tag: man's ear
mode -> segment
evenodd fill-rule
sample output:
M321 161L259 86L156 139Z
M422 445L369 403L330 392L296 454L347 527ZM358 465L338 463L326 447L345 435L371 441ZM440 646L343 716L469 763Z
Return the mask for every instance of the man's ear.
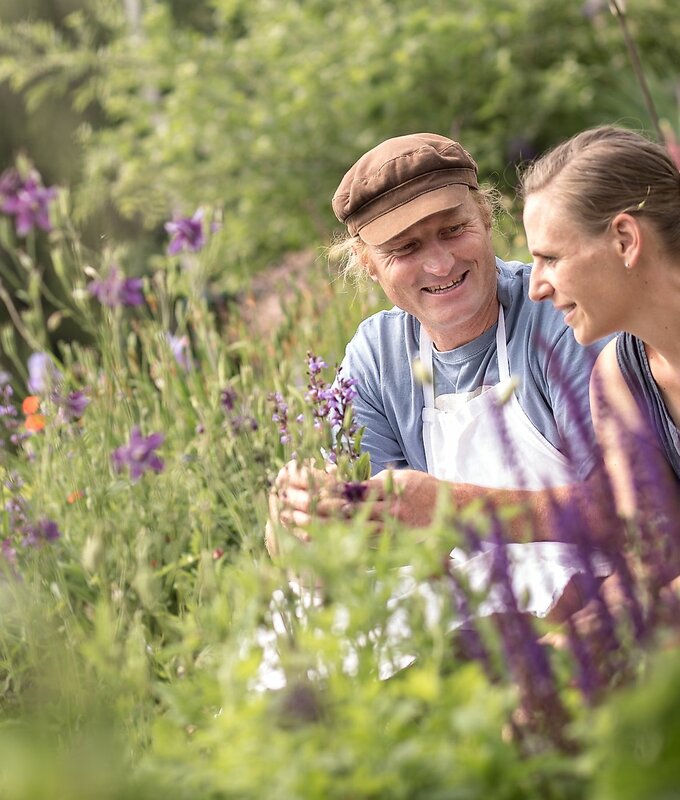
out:
M643 232L639 220L632 215L626 212L621 212L614 217L611 224L611 229L613 236L614 245L617 253L621 258L627 268L633 268L636 264L639 258L643 237Z
M373 281L377 282L377 279L371 258L368 252L367 247L363 242L353 245L353 251L362 268L363 268Z

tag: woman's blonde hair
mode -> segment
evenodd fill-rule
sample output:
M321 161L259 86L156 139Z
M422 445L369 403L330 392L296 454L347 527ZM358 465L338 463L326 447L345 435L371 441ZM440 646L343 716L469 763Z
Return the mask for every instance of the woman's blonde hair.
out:
M358 235L351 235L347 233L339 235L327 250L327 256L330 262L336 265L340 276L345 280L356 285L362 285L369 277L368 249L366 245ZM496 212L501 208L499 192L495 188L485 187L470 191L478 206L485 226L490 229Z
M585 230L594 235L603 234L618 213L624 212L650 219L666 247L671 251L680 249L680 172L666 149L637 132L615 126L601 126L580 133L555 147L527 167L520 179L520 194L525 200L530 195L548 188L555 188L571 214L583 224Z

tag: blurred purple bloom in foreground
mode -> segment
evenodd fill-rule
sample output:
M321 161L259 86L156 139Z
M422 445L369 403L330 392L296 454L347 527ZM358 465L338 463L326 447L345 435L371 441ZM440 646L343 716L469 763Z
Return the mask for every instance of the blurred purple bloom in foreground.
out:
M199 250L203 247L205 241L202 222L203 210L199 208L192 217L182 217L169 222L165 223L165 230L170 234L171 238L167 251L169 255L175 255L184 250L195 252Z
M13 168L4 172L0 178L0 211L6 214L14 216L17 234L24 237L36 227L49 232L52 228L49 217L49 204L58 191L53 187L47 188L43 186L39 174L33 169L26 178L22 178L18 171Z
M31 354L27 360L28 371L29 375L27 385L30 392L34 394L40 394L45 392L61 380L62 375L53 362L48 353L40 351Z
M128 445L119 447L113 452L112 457L114 468L119 472L123 470L125 466L129 467L131 479L137 481L145 471L150 469L158 473L164 469L164 462L154 451L164 443L164 435L160 433L153 433L147 437L142 436L139 428L135 425L132 429Z
M89 292L98 299L101 304L109 307L124 306L136 306L144 303L144 297L142 291L142 278L126 278L117 267L113 266L105 279L92 281L88 285Z

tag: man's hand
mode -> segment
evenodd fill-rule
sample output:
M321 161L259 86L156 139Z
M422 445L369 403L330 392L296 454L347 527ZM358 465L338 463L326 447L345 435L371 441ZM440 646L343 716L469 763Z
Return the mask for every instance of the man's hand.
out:
M309 541L308 527L313 519L326 518L347 519L361 512L375 527L375 532L379 533L386 519L391 518L413 528L428 526L432 520L440 482L429 474L413 470L384 470L362 484L341 481L333 464L320 469L312 461L303 464L292 460L279 471L269 497L269 518L266 531L267 547L271 555L277 554L276 537L277 527L283 527L302 541Z

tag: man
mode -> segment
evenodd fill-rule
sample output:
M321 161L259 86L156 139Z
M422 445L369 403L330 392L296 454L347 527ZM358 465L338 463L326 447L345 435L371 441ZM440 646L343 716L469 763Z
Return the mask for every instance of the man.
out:
M358 396L353 404L358 423L366 428L361 445L370 454L373 476L368 482L372 518L379 520L389 513L413 528L429 524L440 492L446 489L455 508L481 497L495 504L524 503L538 539L550 540L559 535L559 507L600 489L597 454L587 405L590 369L604 342L582 349L556 310L546 304L533 304L528 297L530 267L517 263L507 264L494 257L491 232L492 210L489 194L478 186L476 163L460 144L437 134L422 133L388 139L362 156L345 175L333 198L334 213L347 226L348 238L339 248L348 254L349 269L363 271L378 284L395 307L364 320L347 348L341 374L357 379ZM275 553L277 522L303 537L312 515L332 515L344 510L331 473L291 463L281 470L271 504L268 546ZM594 530L604 530L601 502L581 504Z

